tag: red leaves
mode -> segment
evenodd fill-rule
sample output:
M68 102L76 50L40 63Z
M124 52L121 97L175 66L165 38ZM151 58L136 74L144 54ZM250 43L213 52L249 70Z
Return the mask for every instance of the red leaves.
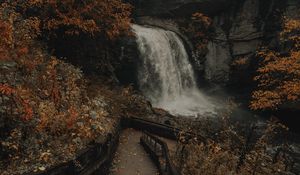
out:
M24 121L30 121L28 120L32 119L33 114L33 110L29 103L29 100L25 100L19 95L17 90L6 84L0 84L0 93L7 96L11 97L16 104L21 106L21 110L23 114L21 115L21 119Z
M68 111L69 113L69 117L67 121L67 127L70 128L73 126L75 121L77 120L78 114L77 110L72 106L71 106Z
M212 20L207 16L201 13L194 13L191 18L192 19L191 22L181 25L186 27L182 28L185 33L191 40L196 47L196 49L202 53L204 50L205 52L208 42L208 38L209 38L211 34Z
M101 33L109 39L113 39L119 36L130 32L130 26L131 5L124 3L120 0L115 0L105 1L101 0L89 1L82 1L66 0L62 1L58 0L45 0L41 1L31 0L27 2L20 1L19 3L21 7L23 7L24 11L32 9L38 10L38 14L37 16L42 22L42 28L47 30L51 32L60 28L64 29L66 34L75 35L82 33L93 35Z
M29 102L29 100L22 100L20 101L22 106L23 106L23 113L22 117L21 117L23 121L28 121L32 119L33 115L33 110L30 105Z
M200 23L202 23L203 27L207 28L208 30L208 28L212 23L211 17L210 19L208 16L207 16L203 14L198 12L199 13L195 13L192 15L192 19L197 22Z
M5 95L10 96L14 94L15 90L8 85L6 84L0 84L0 93Z
M9 23L5 21L0 19L0 60L8 60L9 58L9 52L8 52L11 42L12 31L12 27ZM0 15L2 15L1 12Z
M60 88L58 84L57 78L57 74L56 67L58 65L58 61L54 58L53 57L50 61L49 65L47 67L47 74L50 79L52 84L51 85L51 95L50 93L53 102L54 102L57 106L60 100L60 95L59 88Z
M17 50L17 55L20 56L27 55L29 51L28 49L29 48L25 46Z

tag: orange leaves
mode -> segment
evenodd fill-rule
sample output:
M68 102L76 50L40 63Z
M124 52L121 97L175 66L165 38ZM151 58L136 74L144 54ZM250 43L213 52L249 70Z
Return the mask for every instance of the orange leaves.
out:
M69 117L67 121L67 125L69 129L70 128L75 124L73 123L77 120L78 114L77 110L72 106L71 106L68 111L69 113Z
M291 81L287 81L283 82L283 83L281 87L281 93L287 94L286 95L286 99L289 101L296 101L300 99L300 81L299 79L295 79Z
M22 164L43 163L49 160L52 164L54 158L43 153L48 149L57 148L57 143L72 148L73 152L96 139L108 129L102 129L110 122L113 129L113 119L101 117L107 111L87 97L85 79L79 68L49 55L44 40L36 37L43 37L49 33L54 35L57 29L72 34L87 33L92 35L101 32L105 33L112 26L114 31L110 37L122 34L118 26L124 18L118 15L112 18L110 13L122 13L122 11L116 11L110 1L99 0L95 1L53 0L3 0L0 7L0 62L4 62L0 70L1 77L5 83L0 83L0 112L1 124L0 129L5 133L1 133L1 150L10 157L3 159L0 164L10 162L15 165L14 157L18 157L18 163ZM63 147L56 151L69 159L71 153ZM22 168L17 171L13 166L8 165L9 174L19 174ZM8 132L15 128L20 132L12 137ZM95 110L97 114L96 119L89 115L91 110ZM109 7L105 13L99 3ZM105 16L99 18L98 13ZM121 26L122 30L127 27ZM121 1L117 0L121 6ZM20 147L15 146L20 143ZM5 147L4 142L8 143Z
M293 44L294 50L297 49L299 50L300 48L300 20L298 19L291 19L285 18L284 21L284 27L283 32L280 33L280 38L282 41L283 42L291 42Z
M261 61L265 62L272 61L278 57L280 55L276 52L271 50L264 49L260 51L259 51L256 53L257 55L258 56L262 58L264 59Z
M28 51L28 47L24 46L26 47L23 47L17 50L17 54L18 56L22 56L28 54L29 50Z
M300 100L300 53L299 49L300 39L299 32L300 34L300 20L292 19L285 19L284 30L280 33L281 44L285 46L287 42L292 47L288 49L288 53L283 55L277 51L266 49L261 50L256 54L262 59L261 64L257 71L258 75L253 79L258 81L258 85L259 89L253 93L252 97L253 97L250 107L255 110L260 109L276 109L280 105L286 102L294 102Z
M197 22L202 23L203 27L208 28L212 23L211 18L210 18L203 14L198 12L199 13L195 13L192 15L192 19Z
M300 58L297 53L293 52L290 56L285 57L274 55L272 52L271 56L267 54L265 56L266 60L264 60L263 65L256 71L259 73L254 79L259 82L258 87L262 90L258 90L253 93L253 100L251 104L251 109L273 109L277 107L283 103L287 101L296 101L300 99L300 82L299 84L300 78Z
M8 96L13 99L16 104L21 106L23 115L21 117L22 120L27 121L31 119L32 119L33 114L33 110L30 105L29 102L29 100L24 100L20 94L20 90L18 89L13 88L10 86L6 84L0 84L0 93L4 95Z
M119 0L114 0L110 1L98 1L97 5L94 11L96 12L92 15L96 18L96 20L99 26L103 33L104 32L107 38L113 40L117 38L119 36L123 34L130 34L130 26L131 20L130 16L131 14L132 6L123 2ZM99 18L102 20L97 20Z
M281 142L273 142L288 132L288 128L280 123L277 119L272 118L264 124L259 126L253 125L248 127L243 125L233 125L225 115L222 118L220 127L217 132L211 128L211 121L201 121L206 123L202 124L195 124L187 123L185 127L187 131L179 133L177 147L173 159L175 164L181 172L181 174L190 174L221 175L227 174L236 175L249 175L258 174L262 175L279 174L289 171L289 161L283 157L271 154L267 148L280 148L282 156L285 156L285 146L278 144ZM213 137L207 137L212 131L217 134ZM198 133L195 136L185 133ZM246 133L240 130L246 129Z
M0 20L0 60L8 60L9 58L9 53L8 51L10 48L12 37L12 26L7 22L1 19ZM0 15L2 15L1 12Z
M185 20L190 22L186 23L185 22L180 26L184 26L184 28L182 29L185 33L190 39L195 47L196 50L201 52L201 54L205 54L202 52L205 51L207 47L208 40L211 34L212 21L211 20L209 17L201 13L194 13L191 18L191 20Z
M249 58L247 57L242 57L237 59L233 62L233 66L239 66L247 64L247 63L249 60Z
M41 33L39 28L40 22L37 18L33 17L29 17L28 19L23 19L20 14L11 9L16 9L13 2L9 3L6 3L0 7L0 60L11 61L18 63L18 67L30 72L40 63L39 59L32 55L32 53L35 49L28 50L29 48L33 48L32 43L34 38L35 38ZM20 17L22 20L20 21Z
M24 121L28 121L32 119L33 115L33 110L30 105L29 102L29 100L21 100L21 105L23 106L23 110L24 114L23 114L22 118Z
M9 45L11 43L12 33L12 25L8 23L8 22L1 19L0 22L0 28L1 34L0 32L1 41L0 39L2 45L3 44ZM1 16L3 14L1 13L0 13Z
M14 94L15 90L13 88L6 84L0 84L0 93L5 95L10 96Z
M284 30L281 34L283 35L288 33L292 33L291 32L299 30L300 26L300 20L294 19L289 19L285 18L284 29Z
M29 90L21 87L17 87L14 94L13 93L13 98L15 102L19 106L19 112L21 112L22 113L21 118L24 121L28 121L32 119L33 115L33 109L31 105L30 104L31 94Z
M270 108L276 108L282 102L280 94L279 94L276 92L270 91L266 91L258 90L253 93L252 98L256 99L254 100L256 101L252 101L250 105L251 109L257 110L261 109Z
M44 87L48 90L45 90L50 92L50 94L49 94L53 102L58 105L58 104L60 100L60 88L59 83L57 79L57 72L56 67L59 63L59 62L56 58L52 57L50 61L48 63L46 67L45 73L47 73L44 76L43 81L45 81L47 87Z
M62 1L58 0L31 0L29 1L19 1L19 6L21 6L24 11L31 10L33 9L38 12L36 17L38 17L42 22L42 28L49 31L53 31L59 29L59 28L64 30L66 34L75 35L82 33L86 33L92 35L98 34L100 33L104 35L109 39L113 39L123 34L129 33L130 25L131 6L122 2L121 0L114 0L106 1L102 0L88 1L82 1L66 0Z
M94 20L83 20L79 18L71 17L67 17L63 16L61 20L52 19L47 22L47 30L55 30L59 28L65 26L67 26L72 27L64 32L67 34L74 35L79 35L80 33L81 32L88 33L92 35L94 35L94 33L99 32L99 29Z
M39 18L35 17L31 17L27 20L27 24L28 24L30 29L31 29L32 34L36 35L37 36L41 34L41 20Z

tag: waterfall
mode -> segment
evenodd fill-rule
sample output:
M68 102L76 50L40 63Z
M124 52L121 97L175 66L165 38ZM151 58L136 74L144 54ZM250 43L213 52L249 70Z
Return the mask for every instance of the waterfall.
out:
M138 74L139 87L146 97L152 102L153 106L165 109L171 113L177 115L194 116L196 115L214 111L214 106L209 102L207 97L202 94L197 87L193 70L189 60L189 58L182 41L174 32L168 31L162 29L137 25L133 25L132 27L135 34L136 34L138 47L140 54L140 59Z

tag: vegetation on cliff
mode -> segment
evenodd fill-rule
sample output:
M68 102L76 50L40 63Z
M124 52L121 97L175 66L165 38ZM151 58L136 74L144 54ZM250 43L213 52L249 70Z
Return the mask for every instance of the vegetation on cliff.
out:
M221 123L221 127L217 129L214 123L209 120L196 124L188 124L186 127L188 133L196 133L194 137L186 137L185 132L180 135L177 150L174 159L182 174L209 174L213 175L218 174L259 174L263 175L274 174L286 174L290 173L293 160L288 154L290 147L284 144L279 144L289 129L276 119L272 118L262 126L255 124L252 126L240 126L232 124L229 118L232 107L228 105L229 113L225 113ZM300 22L298 18L293 19L284 17L282 20L283 28L278 37L278 45L275 47L265 47L257 51L256 56L260 59L256 75L253 80L259 84L253 93L250 108L254 110L261 110L270 109L275 110L284 105L294 104L298 109L300 97L300 78L299 74L300 66L300 56L299 52L300 46ZM192 16L194 21L189 28L194 30L186 30L195 36L194 40L199 41L201 45L197 47L203 51L207 45L207 40L210 32L209 28L211 20L203 14L199 13ZM246 64L249 58L242 58L234 61L234 66L240 66Z
M45 31L51 32L57 30L63 30L67 34L74 34L87 33L91 35L101 34L110 39L113 39L129 31L130 23L131 5L123 3L119 0L97 0L81 1L67 0L63 1L55 0L33 0L25 1L19 0L12 2L8 0L9 4L15 8L17 12L21 13L25 18L37 18L40 22L40 28Z
M247 127L237 124L230 124L232 123L229 118L230 114L235 107L235 104L229 103L227 107L228 111L224 115L218 122L220 126L216 127L210 119L202 120L200 124L189 124L186 126L187 130L179 135L178 143L176 153L173 158L177 166L182 174L195 174L218 175L228 174L237 175L241 174L246 175L251 175L255 174L262 175L268 175L270 174L279 175L287 173L291 170L292 162L292 158L286 153L290 148L286 145L279 142L273 142L277 139L286 135L288 130L286 126L282 125L278 120L272 119L262 126L254 125ZM193 136L186 136L185 132L192 133L197 133Z
M80 150L96 142L102 142L107 135L113 131L120 117L145 116L150 113L154 113L150 104L130 87L123 88L117 87L106 80L85 75L81 69L54 54L59 48L74 49L73 46L64 46L55 41L65 41L71 39L64 43L74 43L76 49L82 47L81 43L85 38L92 39L99 38L101 47L93 50L105 50L105 55L99 66L105 73L107 64L104 59L112 59L106 55L109 47L120 37L131 35L130 28L132 6L119 0L89 0L85 1L65 0L2 0L0 8L0 174L7 175L41 172L54 165L73 159ZM211 133L210 128L198 126L190 130L200 135L206 130L210 134L204 134L204 139L200 140L198 136L191 138L180 137L177 154L174 158L183 174L281 174L289 171L288 158L283 151L286 147L279 145L274 145L273 139L278 137L274 135L288 129L275 120L269 121L264 127L261 132L251 128L245 132L234 126L224 117L221 129L216 133ZM279 46L272 48L266 47L258 51L256 55L260 58L260 64L255 79L258 83L257 90L253 92L253 99L250 107L255 110L274 109L290 103L299 104L300 96L300 23L299 19L286 19L280 34ZM183 32L192 42L200 59L207 54L207 45L213 32L212 20L207 16L201 13L194 13L190 19L181 23ZM166 111L156 109L156 114L160 113L164 116L169 115ZM76 59L87 62L87 57L77 55ZM246 59L239 59L235 65L245 64ZM274 146L281 149L274 150Z
M251 109L275 109L285 104L291 103L299 103L300 99L300 35L300 20L296 18L292 19L285 18L283 22L283 31L279 34L280 42L280 46L276 48L265 48L257 52L257 56L261 59L259 68L257 71L258 75L254 78L258 83L258 88L253 94L253 100L251 104Z
M123 3L119 0L107 1L75 1L71 0L63 1L42 0L12 1L1 1L0 14L0 110L0 174L21 174L36 171L42 171L56 164L73 159L77 152L93 142L100 142L114 129L117 118L122 113L117 106L130 104L129 93L112 93L100 85L103 89L92 95L88 91L89 81L83 74L81 70L68 63L57 58L49 53L43 39L51 36L55 36L57 31L63 31L65 35L75 35L79 37L83 34L87 34L93 37L99 36L113 40L129 32L131 6ZM119 101L109 100L115 98Z

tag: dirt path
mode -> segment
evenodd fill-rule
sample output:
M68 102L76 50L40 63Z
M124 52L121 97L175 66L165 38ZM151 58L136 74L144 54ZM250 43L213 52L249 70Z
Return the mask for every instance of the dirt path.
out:
M142 133L133 129L127 129L122 132L122 133L120 137L120 143L114 158L112 167L110 173L112 175L158 175L158 171L156 167L142 147L139 143L139 140L142 134Z

